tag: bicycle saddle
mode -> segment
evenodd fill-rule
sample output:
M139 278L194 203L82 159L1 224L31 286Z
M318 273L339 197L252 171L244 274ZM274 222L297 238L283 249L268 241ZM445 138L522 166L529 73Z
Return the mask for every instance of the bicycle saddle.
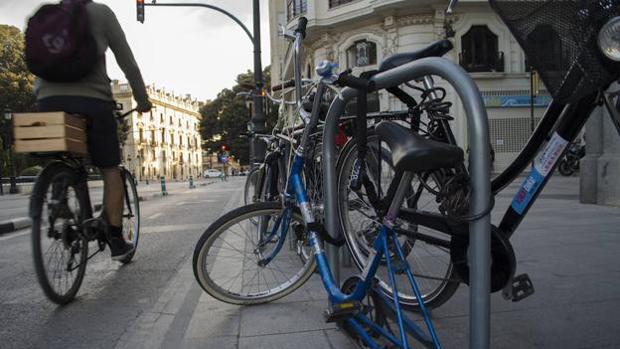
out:
M391 121L382 121L375 126L375 131L382 141L386 142L391 150L391 157L397 172L408 171L416 172L433 170L453 167L461 163L464 158L463 150L457 146L427 139L396 123Z
M445 39L436 41L419 50L391 55L383 61L379 67L379 72L385 71L407 63L419 59L427 57L441 57L453 48L451 41Z

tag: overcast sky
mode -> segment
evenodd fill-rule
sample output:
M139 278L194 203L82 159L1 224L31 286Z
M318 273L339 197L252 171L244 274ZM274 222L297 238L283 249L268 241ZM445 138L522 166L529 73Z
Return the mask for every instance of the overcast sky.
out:
M146 7L144 24L136 22L136 0L97 0L110 6L116 14L123 28L147 84L153 83L179 94L190 93L202 100L215 98L220 89L234 86L236 75L253 68L253 52L251 42L243 30L235 23L224 15L209 9L191 8ZM0 24L10 24L24 30L27 20L43 1L31 0L0 0ZM252 31L252 0L209 0L204 3L218 6L234 14ZM267 66L269 62L268 1L261 1L262 53L263 66ZM111 79L126 80L118 67L109 49L108 51L108 73ZM159 0L159 2L180 2L180 0ZM195 0L188 0L182 2L198 2Z

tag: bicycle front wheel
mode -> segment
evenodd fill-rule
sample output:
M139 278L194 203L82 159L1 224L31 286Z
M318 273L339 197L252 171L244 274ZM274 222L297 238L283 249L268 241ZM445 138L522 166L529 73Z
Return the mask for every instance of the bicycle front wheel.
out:
M44 293L52 302L62 305L72 301L80 288L85 273L88 253L88 242L82 233L82 222L86 219L87 195L86 188L79 185L78 176L72 168L59 162L50 165L45 168L37 180L32 193L30 205L30 213L32 220L32 245L35 271L40 285Z
M123 236L126 241L132 243L134 247L133 251L123 259L119 261L125 264L130 262L134 256L138 246L140 231L140 212L139 199L135 179L127 169L121 168L121 174L123 179L124 189L124 200L122 220L123 230Z
M299 212L292 212L288 226L283 223L282 215L285 211L279 202L263 202L240 207L226 214L212 224L202 235L194 250L193 263L195 277L205 291L221 301L233 304L258 304L270 302L286 296L304 284L312 274L315 268L314 258L309 258L311 251L305 240L306 230L303 220ZM265 258L269 256L274 258L264 265Z

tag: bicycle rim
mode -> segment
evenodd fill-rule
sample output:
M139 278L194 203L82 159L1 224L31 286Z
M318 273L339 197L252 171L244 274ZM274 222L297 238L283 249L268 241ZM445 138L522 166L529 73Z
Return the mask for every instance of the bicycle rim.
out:
M32 242L35 270L39 283L48 299L58 304L67 304L73 300L81 285L85 273L88 253L88 242L80 231L85 212L85 202L83 194L77 187L74 173L71 169L64 166L49 167L38 179L33 192L32 205L36 207L39 214L32 217Z
M314 259L304 256L311 256L310 247L297 238L300 229L305 229L301 215L296 212L292 214L288 232L282 247L271 262L264 267L258 266L259 253L266 257L274 248L282 234L278 234L261 248L258 247L261 222L266 222L269 228L265 231L271 231L276 221L283 211L281 204L274 202L266 202L245 206L232 211L220 218L207 229L198 243L194 252L194 271L196 278L203 289L212 296L224 302L235 304L257 304L269 302L285 296L304 284L311 275L315 267Z
M140 215L139 198L135 182L133 177L126 169L122 169L123 173L124 186L125 190L123 204L124 202L122 220L123 230L123 236L127 242L131 242L135 249L120 262L127 263L131 261L134 256L138 246L140 231Z

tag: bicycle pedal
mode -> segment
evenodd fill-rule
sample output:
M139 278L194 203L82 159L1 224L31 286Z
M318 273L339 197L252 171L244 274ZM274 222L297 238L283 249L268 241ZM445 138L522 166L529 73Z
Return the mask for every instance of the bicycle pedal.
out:
M348 302L335 304L331 304L324 312L325 321L329 323L332 322L337 322L351 317L356 315L361 312L362 306L361 302L357 301L352 301Z
M535 290L532 282L528 275L524 273L514 277L512 280L511 284L507 285L502 292L505 299L510 300L513 302L517 302L522 300L534 294Z

